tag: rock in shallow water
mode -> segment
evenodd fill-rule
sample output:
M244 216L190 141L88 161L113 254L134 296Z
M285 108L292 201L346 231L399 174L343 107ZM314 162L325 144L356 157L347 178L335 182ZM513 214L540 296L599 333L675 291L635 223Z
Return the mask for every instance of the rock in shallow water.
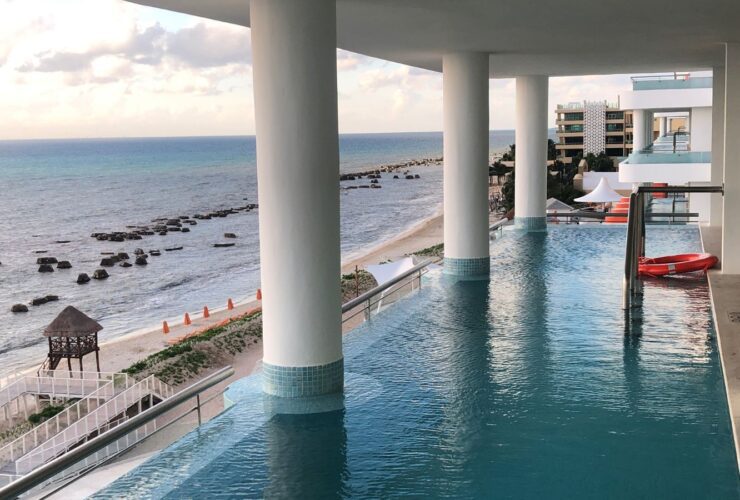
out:
M54 268L49 264L43 264L39 266L38 272L45 273L49 273L54 272Z
M85 273L80 273L78 276L77 281L75 281L79 284L84 284L89 282L90 281L90 277Z
M135 260L135 264L140 266L144 266L148 264L147 259L145 256L137 256Z
M14 313L21 313L28 312L28 308L26 305L22 304L16 304L11 307L11 312Z
M71 263L68 261L59 261L57 265L57 269L71 269L72 267Z
M93 274L92 278L98 280L108 279L109 275L105 269L97 269Z

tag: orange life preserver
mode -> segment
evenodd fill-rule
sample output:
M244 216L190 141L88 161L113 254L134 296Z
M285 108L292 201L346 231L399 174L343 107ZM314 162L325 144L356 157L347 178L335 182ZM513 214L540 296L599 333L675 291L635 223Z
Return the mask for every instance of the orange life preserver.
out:
M639 274L651 276L661 276L698 271L705 271L713 267L717 264L718 260L716 256L706 253L699 254L694 253L690 254L683 254L653 258L641 258L639 264Z

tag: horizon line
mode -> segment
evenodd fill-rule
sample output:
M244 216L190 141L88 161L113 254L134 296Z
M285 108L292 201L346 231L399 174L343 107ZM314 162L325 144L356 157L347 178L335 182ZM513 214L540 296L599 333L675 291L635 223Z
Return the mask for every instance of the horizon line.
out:
M16 138L0 139L0 143L6 142L56 141L107 140L122 140L126 139L130 140L161 139L185 139L208 138L254 138L257 134L215 134L213 135L184 135L162 136L111 136L89 137L48 137L26 138ZM415 134L441 134L442 130L431 130L429 131L399 131L377 132L340 132L338 136L365 135ZM514 128L507 128L505 129L489 129L489 132L515 132ZM558 127L548 127L548 131L556 129Z

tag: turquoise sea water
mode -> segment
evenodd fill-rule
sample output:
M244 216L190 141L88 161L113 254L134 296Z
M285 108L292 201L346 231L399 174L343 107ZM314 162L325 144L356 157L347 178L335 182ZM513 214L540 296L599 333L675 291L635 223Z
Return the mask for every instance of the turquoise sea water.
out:
M429 274L421 291L380 313L345 337L346 390L343 397L313 400L318 413L308 414L261 393L259 374L237 381L228 392L236 405L114 483L95 498L525 498L650 498L739 498L739 484L729 418L705 278L687 277L646 282L642 317L624 320L620 292L624 245L624 227L551 227L546 234L509 231L491 246L492 272L490 281L455 281L436 272ZM648 255L697 251L700 247L697 228L647 227Z
M0 339L0 374L44 355L44 341L40 331L67 305L74 305L103 324L102 338L106 340L143 327L158 325L163 319L180 320L185 311L197 312L206 304L212 309L225 306L227 298L239 299L252 295L259 286L258 212L201 222L187 234L176 233L120 243L99 242L89 237L92 232L123 231L127 225L149 224L153 218L189 215L258 202L254 137L203 137L191 138L0 141ZM415 181L382 179L383 189L342 191L341 204L342 255L346 258L397 234L439 210L442 199L442 167L421 167L410 169L422 177ZM340 136L341 170L349 172L412 159L442 156L442 133L403 133L399 134L353 134ZM109 268L110 279L81 286L74 283L79 272L93 273L102 258L101 251L132 253L135 248L160 249L183 246L182 250L150 258L147 267ZM71 261L73 268L48 274L37 273L36 259L43 255ZM60 296L60 301L33 308L26 314L10 314L10 306L50 294ZM492 131L489 144L493 150L514 142L514 131ZM236 247L216 250L211 245L222 240L225 232L237 233Z

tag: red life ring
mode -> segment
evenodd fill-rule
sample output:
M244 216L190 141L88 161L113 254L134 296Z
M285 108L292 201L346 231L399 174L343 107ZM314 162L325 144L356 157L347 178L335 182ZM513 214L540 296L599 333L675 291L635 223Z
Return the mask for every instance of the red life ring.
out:
M716 256L706 253L700 254L694 253L692 254L683 254L652 258L640 258L639 267L639 274L651 276L661 276L691 272L700 271L705 271L713 267L717 264L718 260Z

